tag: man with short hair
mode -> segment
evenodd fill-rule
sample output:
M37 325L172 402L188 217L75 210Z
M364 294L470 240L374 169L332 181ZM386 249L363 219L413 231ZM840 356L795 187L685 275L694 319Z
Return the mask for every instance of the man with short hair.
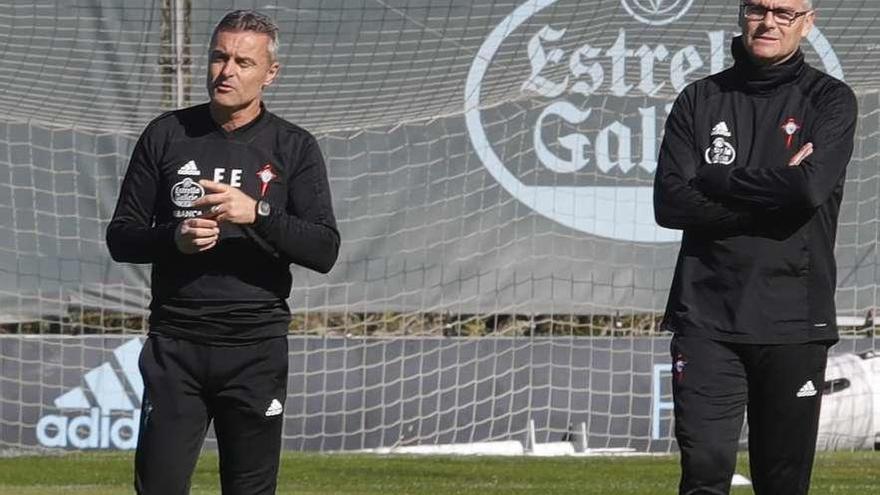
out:
M799 45L813 26L816 14L808 0L746 0L740 7L741 35L731 42L735 66L690 85L679 95L668 118L655 179L655 214L659 225L683 230L683 239L662 327L674 332L672 344L675 432L681 454L680 494L728 494L745 410L748 414L751 475L756 494L806 494L809 490L828 347L837 340L834 298L836 272L834 242L847 165L852 153L857 114L855 95L846 84L807 65Z
M323 157L313 135L267 111L262 101L263 90L278 77L278 28L272 19L254 11L235 11L225 16L215 28L210 43L207 87L211 102L163 114L147 126L134 149L106 238L114 261L152 264L152 297L149 335L139 361L145 387L135 465L135 488L139 494L173 495L189 493L190 480L209 424L213 420L218 444L222 494L257 495L276 493L288 367L287 333L290 316L286 302L291 286L290 263L327 273L336 261L340 244Z

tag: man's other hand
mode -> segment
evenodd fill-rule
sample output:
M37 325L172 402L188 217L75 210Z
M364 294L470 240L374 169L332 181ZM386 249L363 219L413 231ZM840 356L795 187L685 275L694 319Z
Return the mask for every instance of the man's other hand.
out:
M185 254L192 254L208 250L212 248L217 244L219 237L219 227L217 222L213 219L201 218L190 218L181 222L175 231L174 240L179 251Z
M806 143L791 159L788 164L788 166L798 166L808 157L813 153L813 147L812 143Z

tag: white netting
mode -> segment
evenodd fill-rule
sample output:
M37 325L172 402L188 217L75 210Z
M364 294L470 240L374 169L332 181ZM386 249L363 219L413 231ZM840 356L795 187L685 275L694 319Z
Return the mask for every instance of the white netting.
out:
M0 446L34 446L37 420L48 415L79 417L54 401L79 386L92 407L105 392L91 390L82 377L106 361L119 374L125 366L111 352L142 331L149 296L147 267L112 263L102 240L132 147L144 125L163 110L204 101L205 49L215 22L232 8L257 8L275 17L281 26L282 79L266 94L269 109L315 133L327 160L343 244L340 261L328 277L295 269L293 334L291 357L292 370L285 436L288 448L333 450L410 444L527 438L529 420L534 420L539 442L569 437L585 423L590 447L670 448L666 388L666 339L657 332L677 252L675 234L655 227L648 196L666 109L682 85L731 64L728 45L736 31L736 8L726 1L556 0L316 0L247 2L167 0L152 3L91 0L75 2L0 2L0 307L4 332L37 336L0 338ZM859 129L841 211L838 239L838 311L842 317L862 318L878 305L877 253L880 183L876 166L880 139L880 33L876 27L880 6L870 1L826 0L819 5L818 30L804 46L809 63L845 79L856 91L860 104ZM842 353L878 348L871 329L860 331ZM840 407L847 424L863 424L864 411ZM565 102L579 109L580 124L561 117ZM98 334L97 338L51 340L54 334ZM568 143L589 142L580 163ZM119 378L135 408L137 386Z

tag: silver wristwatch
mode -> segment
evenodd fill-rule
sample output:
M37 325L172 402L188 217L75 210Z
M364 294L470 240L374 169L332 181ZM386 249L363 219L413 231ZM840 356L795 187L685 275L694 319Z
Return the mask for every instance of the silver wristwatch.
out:
M256 214L261 217L268 217L271 212L271 206L268 202L263 200L259 200L256 204Z

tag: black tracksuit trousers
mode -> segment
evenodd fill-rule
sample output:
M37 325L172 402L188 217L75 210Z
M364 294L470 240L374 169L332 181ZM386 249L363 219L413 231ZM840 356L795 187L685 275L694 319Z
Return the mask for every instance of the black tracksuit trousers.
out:
M223 495L270 495L275 493L280 453L284 403L286 396L288 365L287 339L283 337L267 339L249 345L229 346L208 345L151 333L143 348L139 363L145 386L138 442L135 459L135 489L139 495L185 495L189 493L191 479L209 424L213 419L219 454L219 468Z
M821 342L775 345L737 344L676 335L671 342L675 423L675 433L681 453L681 469L680 494L728 494L735 469L738 443L746 410L748 419L750 466L753 487L756 495L802 495L808 493L816 442L828 345Z

